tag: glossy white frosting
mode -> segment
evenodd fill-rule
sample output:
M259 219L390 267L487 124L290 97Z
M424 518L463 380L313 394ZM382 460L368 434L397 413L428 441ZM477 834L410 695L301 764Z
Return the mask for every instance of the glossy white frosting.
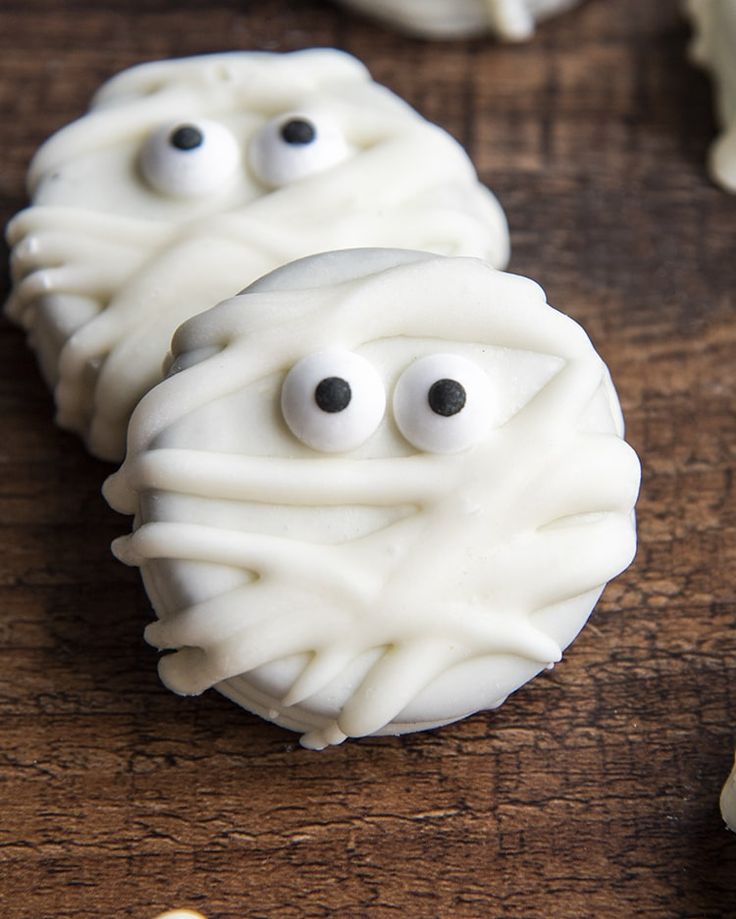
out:
M712 145L709 155L709 166L712 178L728 191L736 192L736 2L732 0L687 0L686 6L695 29L695 37L691 46L691 53L694 60L711 72L715 85L716 107L718 119L722 127L722 133Z
M89 113L51 138L36 154L28 177L33 206L17 215L9 227L14 285L7 308L8 315L27 329L47 381L55 390L58 424L82 434L92 452L105 459L122 459L128 416L143 393L162 377L161 366L173 333L182 321L241 289L262 274L297 257L332 248L371 245L406 246L448 254L476 255L502 267L508 259L508 235L504 215L495 197L481 185L465 152L446 132L426 121L387 89L373 82L361 63L340 51L325 49L283 54L244 52L146 64L121 73L100 89ZM317 134L312 144L286 144L282 132L286 121L296 118L312 122ZM201 131L202 143L193 149L177 149L170 141L178 126Z
M720 807L723 818L730 830L736 832L736 761L734 767L722 790L720 798Z
M114 543L118 558L139 566L158 618L145 635L158 648L179 650L160 659L161 679L176 692L193 695L213 686L255 713L305 734L301 742L315 749L351 736L419 730L501 704L509 693L557 660L583 626L606 581L629 565L635 550L634 504L639 484L639 460L623 439L621 411L606 368L579 325L549 306L535 282L495 270L480 260L392 250L355 250L325 254L290 264L179 328L174 340L170 376L142 399L131 420L126 462L104 487L110 505L135 517L133 534ZM387 395L385 413L375 432L349 453L322 452L295 438L280 412L284 379L304 357L327 349L353 353L373 367ZM441 355L438 373L466 383L473 444L452 452L422 452L402 436L391 410L398 381L433 355ZM400 397L405 416L412 400Z
M407 32L426 38L459 38L491 32L503 41L523 41L529 39L534 33L537 22L573 7L582 0L342 0L343 4Z

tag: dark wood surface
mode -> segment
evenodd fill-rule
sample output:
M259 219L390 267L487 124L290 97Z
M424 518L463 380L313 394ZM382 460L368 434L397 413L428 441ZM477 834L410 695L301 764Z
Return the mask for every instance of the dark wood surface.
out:
M340 916L483 917L736 917L736 838L723 829L716 803L731 763L736 695L736 517L734 507L736 340L736 199L710 186L702 162L714 131L709 82L684 59L688 35L675 0L590 0L580 11L547 24L529 46L504 48L490 42L422 43L396 36L318 1L3 0L0 16L0 216L3 221L24 204L23 177L32 150L53 130L80 114L100 81L137 61L237 47L287 50L316 44L340 46L364 59L375 75L463 141L510 216L514 269L542 281L552 302L583 322L612 369L645 474L639 514L641 548L635 566L610 586L592 620L560 666L523 689L501 709L430 734L355 742L318 754L300 750L294 736L242 712L214 692L185 701L162 688L141 632L151 613L136 573L113 561L107 546L127 526L98 495L107 467L88 458L74 438L54 429L49 398L18 331L3 323L0 336L2 436L0 443L0 898L3 918L150 919L164 907L195 906L210 919Z

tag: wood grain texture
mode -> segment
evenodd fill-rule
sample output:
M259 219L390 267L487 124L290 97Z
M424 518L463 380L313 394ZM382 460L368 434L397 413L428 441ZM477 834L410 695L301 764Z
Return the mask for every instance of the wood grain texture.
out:
M736 345L736 200L708 184L702 161L714 131L708 80L685 62L687 34L675 0L591 0L578 12L547 24L529 46L503 47L487 42L423 43L393 35L318 0L177 0L4 0L0 14L0 219L24 205L23 178L30 155L49 133L81 113L100 81L137 61L237 47L286 50L332 44L363 57L375 76L462 140L510 215L514 270L539 278L553 302L584 323L613 372L645 474L639 516L641 547L635 566L610 586L589 625L558 668L534 681L501 708L431 734L356 742L318 754L299 750L292 735L244 713L214 693L184 701L163 690L141 631L151 615L136 573L113 561L107 545L127 524L104 506L98 488L109 468L86 457L78 441L53 427L51 403L17 329L0 328L0 463L0 900L4 919L151 919L161 909L189 905L212 919L339 916L484 917L736 917L736 838L722 830L716 799L731 762L736 694L736 511L734 502Z

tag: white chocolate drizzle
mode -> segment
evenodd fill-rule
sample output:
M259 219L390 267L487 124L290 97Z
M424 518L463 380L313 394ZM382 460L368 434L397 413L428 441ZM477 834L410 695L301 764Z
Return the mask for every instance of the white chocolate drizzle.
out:
M504 41L513 42L528 40L533 36L537 22L567 10L576 5L581 0L341 0L345 5L383 21L400 29L427 38L442 38L453 39L489 33Z

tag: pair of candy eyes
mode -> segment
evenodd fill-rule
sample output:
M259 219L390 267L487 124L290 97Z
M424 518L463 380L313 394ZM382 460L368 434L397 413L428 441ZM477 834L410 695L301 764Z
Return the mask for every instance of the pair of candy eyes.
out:
M233 134L223 125L213 121L200 120L187 123L162 125L149 136L141 151L140 166L144 177L151 186L162 194L182 198L197 197L215 192L226 185L238 171L241 163L241 150ZM338 126L327 115L286 115L273 119L265 124L250 142L247 154L250 169L260 183L270 188L276 188L336 165L349 156L349 147Z
M307 356L297 363L286 376L281 393L281 405L283 416L291 432L301 441L316 451L333 453L351 451L363 444L377 429L386 412L386 395L382 380L375 368L363 357L347 351L325 351ZM467 449L482 440L488 434L491 400L488 378L478 365L461 355L435 354L416 360L401 374L395 387L392 402L393 416L402 435L418 450L435 453L456 453Z

